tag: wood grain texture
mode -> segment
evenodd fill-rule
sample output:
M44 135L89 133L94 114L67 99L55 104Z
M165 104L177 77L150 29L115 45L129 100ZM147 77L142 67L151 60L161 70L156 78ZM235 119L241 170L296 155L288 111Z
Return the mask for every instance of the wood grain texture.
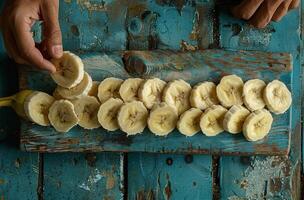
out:
M120 166L121 162L121 158L119 154L108 153L96 154L77 154L49 154L45 160L44 165L44 200L51 200L62 199L71 200L78 199L95 200L98 196L98 199L123 199L123 172ZM58 191L60 192L53 192Z
M159 200L168 199L212 199L212 188L211 165L211 156L174 155L160 154L137 153L129 153L128 158L129 162L128 163L129 167L128 190L129 199L155 199Z
M300 110L301 100L300 95L301 87L299 83L301 82L299 74L301 70L299 60L300 47L299 28L299 10L292 11L278 23L272 23L263 29L256 29L238 20L233 18L223 9L220 16L220 25L221 43L222 47L244 50L261 50L269 52L278 52L282 51L289 52L294 56L292 82L293 98L291 126L291 149L289 155L285 157L270 156L264 157L237 157L223 156L220 160L220 199L301 199L300 194L300 158L301 146L299 141L301 140L300 121Z
M233 154L237 155L246 154L259 154L286 155L289 150L290 112L284 114L274 116L274 122L272 130L267 138L258 142L247 142L241 134L235 136L227 133L223 133L216 137L207 137L200 133L192 137L186 137L180 134L176 130L166 137L157 137L153 135L146 129L143 134L128 137L120 131L109 133L102 129L98 129L89 131L76 127L66 134L59 134L52 128L40 127L31 123L23 122L21 129L21 149L28 151L51 152L66 152L71 151L78 152L89 151L93 152L106 151L131 152L184 153L215 154ZM114 55L98 54L93 55L91 54L81 55L85 64L85 70L92 75L94 80L102 80L107 77L112 76L123 78L128 78L133 74L133 70L129 68L125 69L121 58L125 57L125 63L134 58L147 64L141 65L136 64L131 66L149 66L149 70L143 70L142 77L158 77L168 81L175 79L181 78L193 84L207 80L218 82L223 75L230 74L236 74L240 76L245 80L252 78L260 78L268 82L274 79L279 79L286 83L289 87L291 83L291 67L292 60L289 54L281 53L271 53L236 51L212 50L207 50L203 51L186 53L175 53L171 51L133 52L128 51L125 55L113 54ZM48 75L38 72L28 71L21 74L22 79L26 79L27 87L36 90L48 91L49 92L53 90L54 84ZM149 64L157 61L155 65Z

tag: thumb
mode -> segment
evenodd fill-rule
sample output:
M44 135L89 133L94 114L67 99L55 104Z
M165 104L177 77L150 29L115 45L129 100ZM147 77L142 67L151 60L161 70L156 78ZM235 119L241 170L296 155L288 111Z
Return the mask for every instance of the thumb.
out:
M61 57L63 53L62 40L61 32L59 23L58 18L59 3L58 0L53 0L51 1L43 1L43 3L41 11L44 23L43 25L44 39L45 41L48 54L53 58L59 58Z

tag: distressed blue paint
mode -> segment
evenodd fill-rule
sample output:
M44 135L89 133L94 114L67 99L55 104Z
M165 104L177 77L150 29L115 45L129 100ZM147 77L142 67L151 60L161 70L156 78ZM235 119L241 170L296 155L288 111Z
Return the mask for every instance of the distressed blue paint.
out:
M37 199L37 184L39 168L38 167L38 153L26 153L19 151L16 145L16 140L6 140L0 143L0 200L12 199L16 199L33 200Z
M121 158L119 154L104 153L102 154L52 154L48 155L44 163L44 196L46 200L61 199L69 200L82 199L90 200L101 199L107 200L122 199L123 194L121 190L122 187L123 173L120 166L120 160Z
M129 199L155 199L159 200L168 199L183 199L187 200L198 199L212 199L212 191L211 164L212 160L210 156L193 156L176 155L137 153L130 153L128 157L129 172L128 189Z
M40 127L31 123L24 122L22 126L21 146L24 150L31 151L44 151L49 152L72 151L80 152L85 150L94 151L148 152L200 153L223 154L259 154L284 155L289 151L290 111L282 115L274 115L274 122L273 127L268 137L262 141L254 142L247 142L242 135L233 135L226 133L221 134L215 137L207 137L201 133L191 137L186 137L178 133L177 129L166 137L158 137L153 135L150 131L146 129L143 134L128 137L120 131L116 131L110 134L102 129L96 129L89 132L78 127L74 128L68 134L59 134L52 128ZM201 52L191 53L182 53L176 54L164 51L150 53L148 52L135 52L134 57L142 60L148 57L144 63L152 69L146 71L145 77L155 76L168 81L175 79L181 78L193 84L206 80L217 81L225 74L236 74L240 76L245 80L253 78L260 78L268 82L276 78L281 80L290 86L290 68L291 58L286 54L270 54L259 52L239 52L216 50L206 50ZM92 75L94 79L100 81L107 77L112 76L122 78L128 78L129 76L122 64L121 59L114 55L109 56L100 54L94 56L87 54L82 57L85 64L85 70ZM49 91L53 83L49 79L48 74L37 73L30 71L21 74L22 79L26 80L27 87L36 90ZM159 64L151 65L157 58L159 58ZM128 52L129 56L126 59L132 58L132 52ZM268 65L272 65L271 69Z
M220 20L221 45L226 48L253 50L262 50L272 52L277 52L282 51L287 52L291 52L294 58L292 82L293 98L292 117L291 122L292 126L291 143L291 148L289 157L279 158L281 157L221 157L220 166L221 199L245 198L249 198L257 199L261 198L272 199L276 198L281 199L300 199L300 181L299 177L300 171L299 163L300 159L300 110L301 100L300 96L301 88L300 82L301 82L299 74L301 69L299 63L300 44L299 31L299 15L298 11L292 11L279 23L272 23L264 29L259 30L248 26L241 22L228 16L227 13L221 13Z

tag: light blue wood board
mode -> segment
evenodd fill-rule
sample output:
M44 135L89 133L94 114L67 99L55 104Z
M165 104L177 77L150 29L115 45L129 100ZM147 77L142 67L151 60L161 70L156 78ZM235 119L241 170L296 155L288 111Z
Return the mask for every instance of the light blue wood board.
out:
M59 199L72 200L79 199L89 200L102 199L106 200L123 199L123 176L124 176L121 165L121 161L122 157L118 154L107 153L97 154L78 154L74 153L70 154L48 154L44 164L44 200L55 200Z
M109 133L102 129L97 129L90 131L82 129L78 127L74 128L67 134L59 134L52 128L42 127L26 122L22 122L21 133L21 149L28 151L51 152L63 152L72 151L76 152L91 151L95 152L102 151L135 152L182 153L217 154L259 154L286 155L289 150L290 110L282 115L274 115L274 120L273 127L268 137L263 140L256 142L249 142L245 140L242 134L234 135L223 133L215 137L206 137L201 132L192 137L186 137L180 134L177 130L165 137L159 137L155 136L147 129L141 134L128 137L120 131ZM140 60L144 63L145 68L143 77L158 77L168 81L181 78L193 85L199 82L208 80L218 82L223 75L230 74L236 74L240 76L245 80L253 78L259 78L269 82L275 79L279 79L284 82L289 88L290 84L291 69L292 58L287 54L280 53L276 54L257 52L210 50L187 53L177 53L170 51L136 52L127 52L125 64L131 59ZM128 78L130 76L123 66L121 55L86 54L82 56L85 64L85 70L92 75L93 79L100 81L107 77L113 76L120 78ZM21 84L31 89L51 92L54 88L54 84L49 76L40 72L29 71L21 73ZM129 68L131 75L134 70Z
M166 199L183 199L187 200L198 199L212 199L212 187L211 164L212 160L210 156L173 155L161 154L133 153L128 154L128 165L133 168L129 168L128 177L128 193L129 199L155 199L159 200Z
M291 149L288 157L278 157L274 156L262 157L233 157L225 156L221 157L219 165L220 167L220 199L300 199L300 151L300 143L301 139L300 124L300 111L301 99L300 97L301 87L299 83L301 82L299 74L301 69L299 63L300 44L299 31L299 15L298 11L293 11L278 23L272 23L265 28L260 30L250 27L246 24L227 15L226 11L220 14L220 22L221 46L225 48L252 50L262 50L270 52L278 52L283 51L292 53L294 59L292 85L293 95L292 117L291 122L292 131L291 136Z

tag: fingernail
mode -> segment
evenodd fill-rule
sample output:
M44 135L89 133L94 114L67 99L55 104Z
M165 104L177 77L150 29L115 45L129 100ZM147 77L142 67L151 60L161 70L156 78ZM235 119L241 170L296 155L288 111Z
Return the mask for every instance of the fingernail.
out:
M57 45L52 47L52 51L53 55L57 58L60 58L62 56L63 52L63 50L62 45Z

